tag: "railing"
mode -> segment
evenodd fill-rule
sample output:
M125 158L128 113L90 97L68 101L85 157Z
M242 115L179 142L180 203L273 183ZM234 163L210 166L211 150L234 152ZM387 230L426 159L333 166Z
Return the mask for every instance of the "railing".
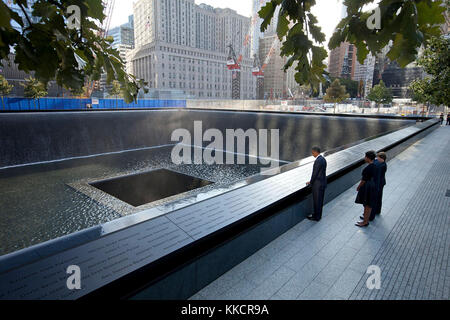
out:
M421 116L422 108L418 106L410 106L402 104L395 104L391 107L385 108L370 107L370 103L362 101L354 101L345 103L335 104L327 103L322 100L311 100L301 99L299 100L210 100L187 100L186 104L186 108L199 109L228 110L255 111L297 112L328 113L326 114L341 113L376 115L420 116ZM424 115L428 116L429 114Z
M41 98L37 99L21 98L14 98L4 97L3 102L0 106L0 111L39 111L62 110L77 110L100 109L124 109L169 108L186 108L186 100L158 100L140 99L134 103L125 103L123 99L93 99L59 98Z
M4 97L3 102L0 106L0 111L40 111L63 110L86 110L93 109L97 110L132 109L173 108L189 108L193 109L263 111L292 112L337 113L345 113L375 115L422 116L435 116L443 112L447 115L448 109L436 107L423 115L421 106L412 106L401 104L395 104L391 107L387 108L379 108L374 107L370 108L370 103L362 101L354 101L335 105L326 103L322 100L308 100L304 99L283 101L283 100L206 100L194 99L189 100L179 99L164 100L154 99L138 99L137 102L129 103L125 103L123 99L116 99L112 98L106 99L50 98L43 98L37 99Z

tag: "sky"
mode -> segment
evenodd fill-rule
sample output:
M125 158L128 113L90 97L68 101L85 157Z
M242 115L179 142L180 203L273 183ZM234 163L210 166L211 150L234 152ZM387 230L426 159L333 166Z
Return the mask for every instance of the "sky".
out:
M313 12L318 19L320 25L327 38L327 43L332 34L335 27L341 19L341 6L342 0L317 0ZM238 12L239 14L250 17L252 13L252 0L196 0L196 4L204 3L212 6L221 8L226 7L230 8ZM127 22L128 20L128 16L133 13L133 0L115 0L115 6L111 22L111 28Z

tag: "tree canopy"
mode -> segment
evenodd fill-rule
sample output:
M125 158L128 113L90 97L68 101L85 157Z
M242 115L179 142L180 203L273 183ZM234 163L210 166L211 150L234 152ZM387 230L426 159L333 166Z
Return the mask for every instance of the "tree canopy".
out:
M81 91L86 79L99 80L102 72L106 72L108 85L115 79L121 83L125 101L130 102L136 99L140 88L145 88L144 80L138 80L125 72L125 65L116 49L111 48L112 38L103 38L101 26L105 18L103 0L36 0L30 9L32 18L27 14L28 0L12 0L21 9L22 15L10 9L4 2L0 0L0 60L5 59L13 51L18 68L28 73L34 72L34 76L46 86L50 80L56 80L57 84L75 92ZM365 5L377 2L373 0L343 0L347 7L347 17L340 22L328 45L330 49L335 48L344 40L357 46L358 59L361 64L369 52L376 54L388 44L392 44L388 56L391 61L397 61L400 66L405 66L416 59L418 48L433 36L440 34L439 24L444 23L442 0L383 0L379 1L381 28L370 29L367 23L372 17L372 13L363 11ZM276 29L279 38L282 42L281 55L289 57L284 67L286 71L297 60L295 79L300 84L310 84L316 89L320 82L325 82L324 74L327 52L323 46L325 38L312 11L316 0L270 0L262 7L259 14L263 21L260 31L265 31L279 6L280 7ZM81 13L80 28L71 27L67 8L76 5ZM15 29L14 24L20 25Z
M380 83L374 86L371 90L367 96L367 98L371 101L375 102L379 108L380 103L381 104L387 104L392 102L393 98L391 90L385 86L384 82L380 79Z
M338 79L334 80L330 86L326 91L326 95L324 96L324 100L327 102L338 103L345 100L345 99L349 98L349 95L346 91L346 90L345 86L341 85L340 81Z
M336 112L336 104L348 98L349 98L349 94L346 91L346 90L345 86L341 85L339 79L335 79L331 84L329 88L326 91L326 96L325 94L324 99L326 102L330 102L334 103L334 112Z
M115 97L116 99L116 106L117 108L118 104L117 98L122 95L121 92L121 87L120 83L116 80L115 79L112 83L112 86L109 92L110 95Z
M2 97L7 95L12 91L13 87L13 85L10 85L6 79L1 75L0 76L0 96L2 96Z
M45 84L32 77L30 77L25 80L25 83L21 83L21 84L24 88L24 96L28 98L37 99L43 97L47 95Z
M10 85L6 79L1 75L0 76L0 94L2 101L2 108L5 109L4 101L3 97L8 95L12 90L13 89L13 85Z
M109 94L116 97L121 95L121 87L120 83L116 80L115 79L112 83L112 86L110 90L109 89Z
M35 107L36 105L36 99L38 99L44 97L48 94L46 90L46 85L40 81L30 76L29 78L25 79L25 83L20 83L24 88L24 97L33 99L33 103ZM38 108L40 108L39 99L38 101Z
M331 77L331 83L327 82L322 88L326 91L329 87L334 80L338 79L340 83L341 84L345 87L346 91L349 95L349 97L354 98L358 97L358 82L350 79L342 78L337 78Z
M430 83L430 78L428 77L424 79L419 79L415 80L411 83L409 87L410 93L412 100L422 104L429 103L434 103L432 87Z
M436 37L429 40L427 48L423 52L421 56L417 59L417 64L423 68L427 75L424 79L415 80L411 83L410 88L413 100L414 100L420 103L426 103L428 102L437 105L450 105L450 39L441 37Z
M112 38L103 38L101 26L105 18L102 0L36 0L30 9L31 17L27 14L28 0L14 0L21 10L21 15L8 7L4 2L0 0L0 60L6 58L10 52L16 53L14 62L18 64L18 68L28 73L34 72L34 76L46 86L50 80L56 80L57 84L75 92L80 92L87 79L91 81L100 79L101 72L106 72L108 84L115 79L119 81L124 89L124 98L128 103L136 99L139 89L145 86L145 82L136 79L125 72L125 63L120 57L119 52L111 47ZM80 28L74 28L71 23L67 8L74 5L80 9Z
M341 20L327 46L331 49L336 48L343 42L348 42L356 45L358 61L362 64L370 51L374 56L390 44L390 49L387 55L390 60L398 62L403 67L415 60L419 47L432 37L440 34L440 24L446 22L443 13L446 9L442 0L382 0L378 2L380 27L371 28L370 22L376 13L364 11L363 7L378 1L374 0L343 0L347 8L347 17ZM326 37L321 31L316 18L312 13L312 9L317 2L314 0L271 0L259 10L259 15L263 20L260 31L265 32L279 6L280 7L276 29L278 37L282 42L281 55L289 57L284 67L285 71L297 60L295 79L300 84L308 83L317 87L320 82L325 82L324 76L325 68L323 61L328 55L323 45Z

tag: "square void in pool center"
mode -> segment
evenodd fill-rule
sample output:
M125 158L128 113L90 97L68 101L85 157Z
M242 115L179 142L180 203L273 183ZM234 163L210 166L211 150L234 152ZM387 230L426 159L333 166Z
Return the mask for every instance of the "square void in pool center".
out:
M165 169L159 169L152 171L124 176L90 183L93 186L131 205L135 207L139 206L185 192L206 186L213 183L213 182L190 176Z

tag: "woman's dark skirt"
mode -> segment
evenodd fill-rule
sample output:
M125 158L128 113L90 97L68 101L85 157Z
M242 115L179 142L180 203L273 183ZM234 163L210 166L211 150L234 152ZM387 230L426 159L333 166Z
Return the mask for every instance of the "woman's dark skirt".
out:
M374 181L373 180L369 180L362 186L358 192L355 202L356 203L361 204L364 206L368 206L372 208L376 205L377 197L377 192Z

